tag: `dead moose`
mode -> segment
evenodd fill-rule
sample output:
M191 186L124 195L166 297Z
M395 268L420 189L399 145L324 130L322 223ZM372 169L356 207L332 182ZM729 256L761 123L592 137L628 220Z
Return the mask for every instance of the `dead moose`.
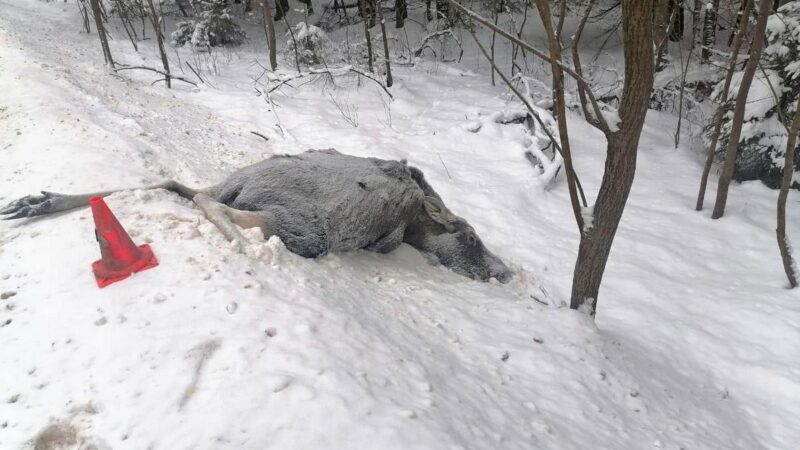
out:
M204 189L195 190L171 180L145 189L166 189L193 201L201 208L205 215L231 241L247 242L237 226L244 228L260 227L265 237L277 235L291 252L311 259L332 252L345 252L360 249L386 254L405 242L422 252L432 263L439 263L464 276L483 281L493 278L505 283L511 279L512 273L505 264L485 247L473 229L464 219L453 214L425 179L423 173L405 162L349 156L330 149L307 151L301 154L276 156L236 171L220 184ZM66 195L43 191L40 195L30 195L12 202L0 211L6 220L47 215L88 205L91 197L111 195L116 190L80 195Z

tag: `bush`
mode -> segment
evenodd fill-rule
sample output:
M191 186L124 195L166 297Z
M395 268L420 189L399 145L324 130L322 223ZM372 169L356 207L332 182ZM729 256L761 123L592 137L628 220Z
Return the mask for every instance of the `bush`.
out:
M231 17L227 8L227 2L223 0L200 0L195 3L195 7L201 10L200 16L198 20L183 21L176 24L177 29L171 35L172 45L182 46L189 42L194 48L201 49L222 45L241 45L247 38L245 31Z
M284 57L287 62L295 64L295 40L297 43L297 52L300 63L309 66L313 66L321 64L325 61L330 63L333 59L333 47L325 32L321 28L301 22L294 27L293 31L294 37L292 38L291 34L287 32L288 41L284 51Z

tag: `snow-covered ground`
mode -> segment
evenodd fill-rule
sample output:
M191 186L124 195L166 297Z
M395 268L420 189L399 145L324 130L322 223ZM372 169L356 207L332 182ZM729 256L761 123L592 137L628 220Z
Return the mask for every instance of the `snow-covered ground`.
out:
M482 116L513 107L473 62L396 67L392 101L372 83L344 85L332 92L338 103L357 113L355 128L316 84L274 93L279 117L291 136L280 136L270 106L251 87L265 56L258 32L241 51L218 54L219 74L206 74L213 86L150 86L152 72L123 72L113 77L103 66L96 35L80 34L75 3L0 0L0 204L41 189L70 193L143 185L171 177L193 186L211 185L234 168L277 154L331 147L355 155L401 159L420 168L453 211L469 220L492 251L513 265L517 276L509 285L476 282L427 264L420 254L406 245L386 256L363 252L307 260L287 252L278 241L253 238L254 259L235 252L192 204L164 191L124 191L106 200L137 242L151 242L161 265L101 290L95 285L89 264L99 257L90 212L84 209L50 218L0 224L0 435L0 448L87 448L108 449L621 449L792 449L800 442L800 294L787 289L774 236L775 193L754 182L733 187L726 217L716 222L692 209L702 163L693 148L673 146L674 117L650 111L641 142L637 178L606 272L596 321L558 305L568 298L578 238L563 179L544 191L523 154L526 137L521 127L488 123L475 133L468 131ZM577 170L588 193L597 192L604 158L604 139L576 115L570 121ZM123 62L159 65L150 39L136 55L120 34L111 49ZM800 242L798 195L790 194L789 233ZM269 143L249 133L263 132Z

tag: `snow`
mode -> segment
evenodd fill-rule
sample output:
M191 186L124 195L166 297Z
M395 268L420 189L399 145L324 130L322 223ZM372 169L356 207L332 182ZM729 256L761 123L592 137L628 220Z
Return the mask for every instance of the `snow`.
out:
M62 429L99 449L320 449L573 449L596 448L789 449L800 439L800 300L786 284L774 236L775 193L754 182L733 186L725 219L714 221L692 209L702 163L693 148L673 148L674 117L650 111L640 145L638 175L606 271L595 324L587 315L567 309L578 237L563 175L546 191L523 155L530 136L523 125L501 125L483 118L520 110L500 88L490 87L485 66L468 59L461 65L426 62L392 68L397 81L390 101L378 87L352 76L338 78L338 94L359 116L354 128L317 83L274 91L274 108L251 88L261 69L251 63L266 56L257 27L247 29L252 41L239 52L198 55L180 48L181 58L205 61L209 85L151 86L152 72L107 73L94 35L78 34L75 4L0 0L0 146L2 152L0 204L41 189L70 193L142 185L172 177L192 186L210 185L237 167L277 154L332 147L353 155L403 159L422 169L453 212L469 220L490 250L513 265L517 277L508 285L475 282L429 264L408 245L386 255L358 252L308 260L287 252L276 238L265 241L252 231L247 256L235 251L192 204L164 191L128 190L106 199L137 243L150 242L161 265L101 290L95 286L89 264L99 257L89 211L85 209L41 220L0 224L0 295L0 375L0 448L27 448ZM605 138L575 114L569 121L575 164L591 205L602 178ZM135 54L123 38L111 42L113 55L126 63L160 64L151 39ZM795 242L800 214L793 191L786 223ZM275 113L296 140L282 139ZM268 142L249 133L263 132Z
M746 121L763 118L771 110L776 107L776 94L779 99L785 89L782 79L776 70L767 69L756 73L752 82L748 93L744 119ZM741 71L733 74L730 87L728 91L728 99L734 102L740 87L744 73L745 72ZM721 85L716 88L721 90Z

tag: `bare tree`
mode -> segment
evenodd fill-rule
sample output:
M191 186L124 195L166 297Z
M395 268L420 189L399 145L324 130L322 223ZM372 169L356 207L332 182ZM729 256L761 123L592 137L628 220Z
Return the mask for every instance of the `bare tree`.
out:
M682 0L669 0L669 16L671 21L669 37L670 41L677 42L682 41L684 34L684 8Z
M114 62L111 54L106 31L103 21L103 18L99 2L101 0L89 0L92 11L92 15L94 16L95 24L97 32L101 45L105 61L109 65L114 69Z
M707 186L707 182L715 155L723 119L724 109L721 104L716 111L714 117L714 127L710 136L711 141L708 147L708 151L701 179L696 205L696 210L699 211L703 209L704 199ZM722 103L726 102L727 100L733 75L736 69L738 61L739 53L747 31L749 12L752 5L752 0L745 0L744 9L747 12L741 16L737 32L733 42L733 47L723 85L722 96L723 94Z
M386 70L386 86L391 87L393 83L390 64L390 58L388 46L388 38L386 32L385 19L384 17L382 5L379 0L375 0L375 8L377 11L380 22L381 31L384 50L384 55Z
M654 68L654 57L652 49L653 22L651 13L652 0L622 0L622 20L625 72L623 92L618 113L620 122L607 132L607 154L604 173L597 199L593 208L591 226L586 226L582 232L573 280L571 307L595 315L599 289L612 244L634 179L639 140L646 115L653 84Z
M277 68L276 45L275 29L269 0L262 0L262 6L264 18L265 33L267 39L270 67L274 72Z
M586 9L583 13L581 20L569 46L572 53L572 64L578 74L583 78L583 68L581 65L581 58L578 52L578 44L580 43L584 28L594 5L597 0L586 0ZM581 102L581 108L586 121L599 128L599 123L592 115L587 104L586 93L586 87L578 82L578 97Z
M701 16L702 6L704 4L703 0L693 0L692 17L692 22L693 44L701 44L702 42L701 32L702 24Z
M78 4L80 15L81 13L83 27L85 32L89 35L91 33L90 22L88 8L86 4L87 0L78 0L77 4Z
M580 225L581 237L573 280L571 307L582 310L594 315L600 285L610 251L634 178L638 145L652 89L654 72L652 0L622 0L622 21L625 64L625 79L620 107L611 123L605 118L589 85L578 73L562 63L559 58L552 57L496 26L491 22L453 0L446 0L459 12L492 29L505 38L556 66L586 88L586 95L592 106L597 125L607 138L607 154L604 173L597 199L593 208L581 211ZM548 7L545 1L537 0L537 7ZM549 36L555 34L551 22Z
M171 89L171 81L169 63L164 47L163 36L161 30L162 22L162 18L155 9L153 0L147 0L150 11L150 19L157 39L157 43L160 54L165 75L165 82L167 87Z
M713 220L723 216L727 200L729 186L733 176L748 95L760 58L765 39L767 20L770 13L771 3L762 0L759 5L758 16L750 46L750 54L744 70L736 100L731 126L731 130L722 171L720 175L715 206L712 215ZM729 95L726 91L724 95Z
M371 38L369 29L371 21L374 25L374 19L371 18L371 13L367 11L368 0L358 0L359 2L362 18L364 21L365 37L367 46L368 54L368 66L369 72L373 72L373 58Z
M713 0L704 7L705 12L703 26L703 33L702 42L703 46L701 60L703 62L708 61L711 54L711 49L715 46L716 40L717 16L720 6L720 0Z
M560 0L559 7L559 17L555 31L557 40L562 47L563 45L562 38L562 34L565 20L567 11L567 0Z
M784 157L784 166L782 182L777 205L777 222L776 235L784 269L791 287L794 288L798 286L798 275L792 255L792 251L789 240L786 236L786 203L788 195L788 191L792 184L794 165L794 157L797 143L798 131L800 131L800 98L798 102L795 112L788 134L787 146Z
M579 231L584 230L584 221L578 196L577 187L569 175L574 174L568 133L564 92L564 77L562 67L561 46L553 26L548 0L535 0L542 21L548 38L553 78L553 88L554 106L559 130L561 150L568 179L568 188L573 211Z
M395 28L403 28L405 20L408 16L407 9L407 0L395 0L395 11L396 17Z

